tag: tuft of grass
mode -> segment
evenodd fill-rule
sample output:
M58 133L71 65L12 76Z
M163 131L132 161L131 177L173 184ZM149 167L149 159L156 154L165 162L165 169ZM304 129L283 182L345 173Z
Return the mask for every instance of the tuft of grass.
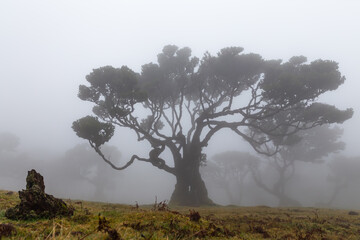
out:
M9 237L16 234L16 228L11 224L0 224L0 240L3 237Z

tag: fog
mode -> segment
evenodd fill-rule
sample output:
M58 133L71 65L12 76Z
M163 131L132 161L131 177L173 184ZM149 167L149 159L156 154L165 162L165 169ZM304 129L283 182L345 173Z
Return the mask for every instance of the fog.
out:
M78 137L71 128L72 122L81 117L91 114L92 105L77 98L79 84L86 84L85 76L93 69L108 65L119 67L125 65L139 73L143 64L156 61L156 56L166 44L174 44L180 47L190 46L193 55L201 58L206 51L215 54L224 47L241 46L248 53L252 52L260 54L265 59L288 59L293 56L304 55L311 61L321 58L339 62L340 72L346 76L346 82L340 88L321 97L320 101L335 105L340 109L353 108L355 115L341 126L344 130L341 140L346 144L345 150L325 157L321 163L297 162L294 175L286 186L287 196L297 200L303 206L321 206L329 201L336 187L342 180L333 182L328 180L334 168L334 159L344 159L344 171L335 176L341 178L348 173L346 166L355 169L360 158L358 143L360 116L358 57L360 53L359 13L360 2L355 0L337 1L305 1L267 0L183 1L139 1L84 1L47 1L3 0L0 4L0 133L8 133L18 139L13 146L0 151L0 189L20 191L25 185L26 172L33 167L45 176L46 191L59 197L133 204L137 201L141 204L153 203L155 199L168 201L174 188L175 178L147 163L137 162L124 171L117 171L106 165L88 145L86 141ZM218 204L257 205L278 206L278 199L257 186L250 174L244 178L241 200L235 196L231 199L220 185L213 180L205 178L210 197ZM119 163L125 163L134 154L147 156L150 145L137 141L136 135L129 130L118 128L108 147ZM253 152L248 144L230 131L226 130L216 135L204 150L211 162L215 155L227 151ZM344 208L360 208L359 180L354 177L346 182L334 200L326 206ZM276 178L264 157L258 156L261 160L259 171L269 184ZM232 181L229 188L236 195L239 187ZM83 158L92 160L87 162Z

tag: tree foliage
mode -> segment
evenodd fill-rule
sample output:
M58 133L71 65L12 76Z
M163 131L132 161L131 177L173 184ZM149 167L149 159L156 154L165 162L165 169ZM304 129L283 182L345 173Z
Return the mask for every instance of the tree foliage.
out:
M74 122L73 124L73 128L79 137L86 139L93 145L96 147L98 147L102 145L106 142L110 140L114 133L114 126L108 123L103 123L98 121L97 117L88 116Z

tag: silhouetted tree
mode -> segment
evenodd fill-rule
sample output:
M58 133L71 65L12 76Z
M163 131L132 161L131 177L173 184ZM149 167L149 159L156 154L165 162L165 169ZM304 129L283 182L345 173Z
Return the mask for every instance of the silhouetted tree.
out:
M94 69L86 78L90 86L80 85L78 98L95 104L93 111L97 117L88 116L74 122L72 127L78 136L88 140L90 144L103 160L119 171L126 168L136 160L147 162L175 176L177 182L170 200L172 204L191 205L212 204L199 171L200 164L204 159L203 148L207 146L211 138L218 132L224 129L230 129L248 142L258 152L268 154L267 148L274 136L293 134L300 130L307 129L320 125L336 122L340 123L352 117L352 108L342 111L332 106L315 101L323 93L337 89L345 80L338 70L338 63L331 61L319 60L306 64L306 57L292 57L289 62L283 63L279 60L264 61L259 54L244 54L241 47L231 47L222 49L216 56L206 53L200 62L197 57L191 57L191 50L170 45L164 47L162 52L158 56L158 64L150 63L142 66L142 73L136 73L127 67L115 68L108 66ZM136 133L139 141L147 141L152 147L148 157L133 156L124 166L117 167L102 154L101 145L110 140L114 133L114 125L131 129ZM287 116L281 123L269 128L264 125L279 114ZM166 148L172 153L173 165L169 165L161 156ZM250 127L258 131L247 132ZM286 126L286 131L280 130Z
M293 178L295 171L295 162L302 162L319 163L323 162L323 158L344 149L345 143L339 140L343 132L340 128L337 127L321 126L320 127L316 127L310 130L299 132L294 135L279 138L274 141L274 145L282 147L280 151L269 158L269 167L275 170L277 178L276 182L272 185L263 180L262 177L263 173L259 168L251 167L252 175L257 185L266 191L279 199L279 206L300 206L300 203L296 200L286 195L285 190L286 184Z

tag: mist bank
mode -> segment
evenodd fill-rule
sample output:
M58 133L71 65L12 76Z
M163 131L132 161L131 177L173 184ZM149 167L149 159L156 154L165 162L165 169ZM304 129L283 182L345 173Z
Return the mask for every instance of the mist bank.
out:
M18 191L25 188L27 171L35 169L44 176L46 192L60 198L131 204L150 204L156 201L169 200L175 184L175 179L159 170L155 169L145 163L136 162L132 167L123 171L116 171L104 162L86 143L75 146L62 153L52 152L45 149L34 151L2 151L0 155L0 189ZM329 157L322 162L316 163L297 162L295 167L296 171L290 180L286 183L285 188L287 197L295 200L305 207L323 207L360 209L358 201L360 197L360 177L356 177L360 169L360 157L345 157L346 152L341 155ZM246 166L243 167L244 172L231 178L231 173L225 173L229 176L220 180L216 174L205 174L214 162L214 154L208 156L208 161L201 169L211 199L217 204L226 205L252 206L263 205L275 207L279 205L279 199L257 185L250 171L246 175ZM274 185L279 176L271 162L263 159L257 166L257 170L261 175L262 181L270 187ZM115 163L124 163L127 159L118 148L111 146L105 146L104 150Z

